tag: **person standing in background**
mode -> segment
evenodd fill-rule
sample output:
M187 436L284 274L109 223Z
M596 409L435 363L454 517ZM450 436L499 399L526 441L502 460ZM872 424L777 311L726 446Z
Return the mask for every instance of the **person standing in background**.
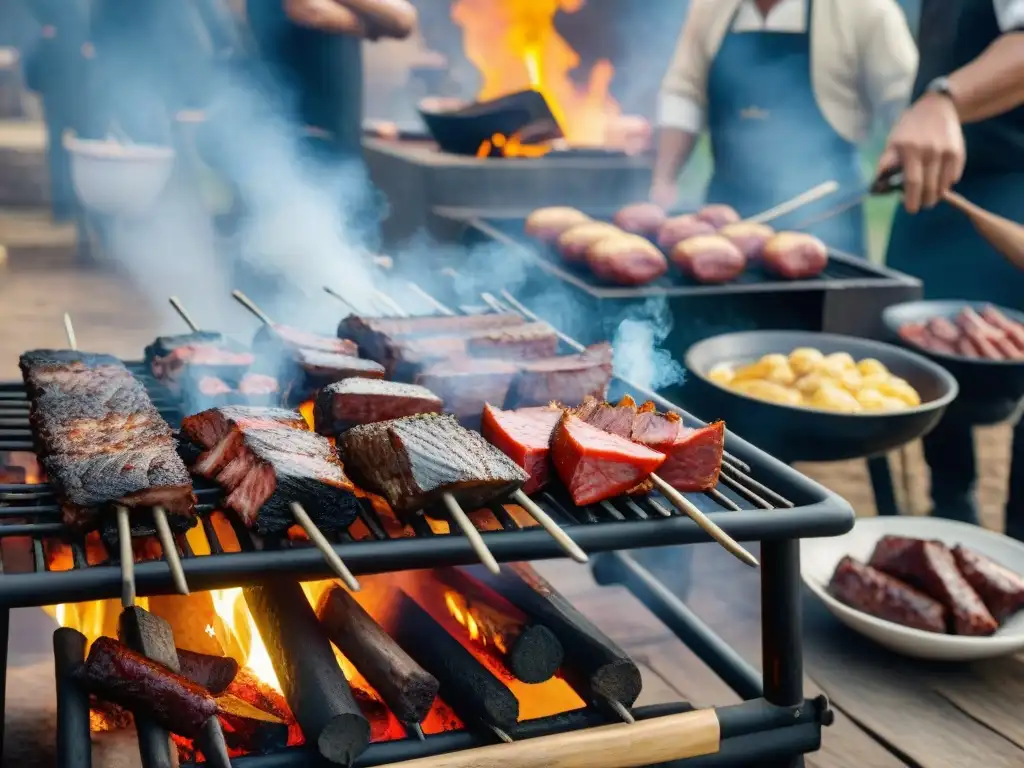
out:
M904 176L904 208L895 215L887 257L889 266L922 278L926 298L991 302L1011 309L1024 310L1024 272L1008 262L976 232L966 216L941 203L942 194L956 184L957 192L983 208L1016 222L1024 222L1024 0L923 0L918 34L921 58L914 91L915 102L894 127L879 165L880 174L900 166ZM932 515L978 524L979 520L974 491L977 474L971 425L945 420L923 439L926 460L931 469ZM1024 424L1021 420L1014 429L1005 533L1024 542Z
M865 187L858 148L876 120L890 127L909 100L917 61L916 48L903 13L895 0L692 0L687 19L662 87L657 120L660 130L650 197L665 208L675 203L679 175L702 131L708 130L715 169L706 194L706 202L731 204L744 217L766 210L823 182L834 179L847 195ZM810 229L832 248L862 256L866 253L863 210L859 205ZM828 208L833 199L800 210L801 219Z

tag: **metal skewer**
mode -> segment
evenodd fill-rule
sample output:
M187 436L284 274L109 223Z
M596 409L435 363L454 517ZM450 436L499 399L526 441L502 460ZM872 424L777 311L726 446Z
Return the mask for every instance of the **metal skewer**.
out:
M295 518L298 523L321 552L327 563L350 591L359 591L362 587L329 542L299 502L291 502L290 507Z
M177 592L182 595L189 595L190 591L183 570L175 540L167 519L166 510L162 507L153 507L153 514L154 521L158 536Z
M408 731L412 733L415 738L420 741L425 741L425 736L422 727L419 723L402 723Z
M606 702L617 715L627 724L635 724L635 718L626 706L620 701L612 699L605 699Z
M168 301L192 332L197 332L200 330L196 323L192 319L180 301L177 296L171 296Z
M496 575L500 573L500 567L476 528L468 516L463 510L456 499L449 493L445 493L442 498L446 508L452 518L460 528L483 565L492 573Z
M512 738L503 730L489 723L483 724L498 737L503 742L509 744L514 743Z

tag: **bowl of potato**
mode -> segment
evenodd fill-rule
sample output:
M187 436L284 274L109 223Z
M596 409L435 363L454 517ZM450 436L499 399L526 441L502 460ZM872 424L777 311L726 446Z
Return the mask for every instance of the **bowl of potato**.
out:
M835 461L883 454L928 433L937 423L958 392L956 380L940 366L918 354L899 347L865 339L805 331L749 331L716 336L693 345L685 357L689 374L682 400L690 409L725 420L733 431L785 461Z

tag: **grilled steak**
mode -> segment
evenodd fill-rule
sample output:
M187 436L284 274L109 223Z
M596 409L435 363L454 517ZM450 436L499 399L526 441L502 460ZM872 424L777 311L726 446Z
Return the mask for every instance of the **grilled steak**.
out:
M254 362L254 356L241 345L213 332L200 331L195 333L159 337L145 349L145 359L153 375L171 386L172 390L176 389L175 383L188 371L195 369L195 376L210 375L225 379L232 386Z
M638 408L632 424L630 439L661 452L667 452L683 432L682 420L677 413L660 413L653 402L648 401Z
M316 431L327 436L335 436L356 425L390 420L422 413L440 413L442 409L442 400L422 386L362 378L348 378L323 388L317 393L314 406L314 422Z
M929 632L944 633L946 629L947 613L945 607L939 602L899 580L849 557L844 557L837 566L828 586L828 591L843 603L873 616L905 626Z
M348 340L326 336L283 325L275 324L271 327L263 325L257 332L253 341L253 347L257 349L265 349L273 347L285 347L291 349L304 349L353 356L358 354L358 346L353 342Z
M211 409L188 417L183 420L181 431L191 442L206 449L211 449L229 434L230 430L239 428L258 429L288 428L300 430L304 430L308 428L304 419L298 412L281 408L238 406Z
M988 609L998 621L1004 621L1024 607L1024 579L1019 573L1003 566L986 556L958 544L952 551L961 574L982 599Z
M478 420L485 403L504 403L513 380L518 370L515 364L500 360L472 359L446 361L432 365L417 376L416 383L427 388L441 398L445 405L445 410L461 419Z
M264 535L283 533L294 524L290 502L301 503L321 530L343 530L350 525L359 509L353 485L346 475L335 451L327 439L310 431L299 414L275 409L240 408L214 409L187 419L182 429L204 443L220 434L218 441L195 462L194 471L219 483L227 492L226 505L237 513L246 525Z
M31 400L30 416L44 469L57 489L66 525L93 526L101 508L116 503L130 508L162 506L176 518L193 523L195 502L191 480L179 455L171 429L152 403L142 384L114 357L58 350L38 350L22 354L20 364Z
M238 389L239 393L247 397L276 395L279 391L279 385L277 381L274 377L265 374L251 373L247 373L240 381Z
M531 493L543 487L549 479L549 449L552 432L562 417L562 409L554 406L522 409L514 411L504 411L489 405L485 405L482 418L481 432L485 438L526 471L530 478L523 488L524 492Z
M633 423L637 413L637 407L635 401L627 395L622 398L619 403L615 405L588 397L578 408L572 409L573 414L588 424L609 433L625 439L632 439Z
M555 429L551 441L551 456L555 469L577 506L584 506L614 497L637 486L664 463L664 455L616 435L590 425L566 410Z
M385 371L382 366L373 361L349 355L308 349L297 349L295 353L295 361L306 375L318 381L331 382L338 381L344 378L357 377L380 379L384 377Z
M145 359L147 363L156 357L165 357L178 348L200 345L223 346L230 343L221 333L208 331L197 331L191 333L157 337L154 342L147 346L144 351Z
M650 445L654 449L665 453L667 459L659 471L659 476L675 489L685 492L703 492L716 488L721 470L724 451L725 427L724 422L718 421L696 429L683 428L677 438L669 445Z
M350 315L342 320L338 328L337 337L356 342L363 354L372 359L379 360L383 357L387 344L397 337L406 337L459 334L482 330L491 330L520 325L526 323L517 313L459 316L438 315L400 318L392 317L373 318Z
M468 510L475 509L493 499L508 494L522 486L528 475L500 451L486 442L480 434L463 428L450 415L422 414L390 421L354 427L338 438L338 448L354 479L364 487L385 497L395 512L410 513L439 502L444 494L450 493Z
M529 406L540 406L553 401L571 405L581 404L587 397L603 398L612 376L612 350L610 344L602 343L588 348L582 354L553 357L521 363L506 400L506 405L518 408Z

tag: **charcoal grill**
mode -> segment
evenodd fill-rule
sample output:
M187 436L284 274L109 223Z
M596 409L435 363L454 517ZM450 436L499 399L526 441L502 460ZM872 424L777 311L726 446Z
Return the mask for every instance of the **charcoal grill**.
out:
M589 553L598 553L593 568L600 583L622 582L747 701L739 705L717 708L722 740L719 753L680 762L685 766L798 765L802 754L819 747L821 728L832 720L826 699L804 699L800 650L799 538L842 534L852 528L853 512L845 501L732 434L727 439L729 454L718 490L689 498L731 536L740 541L761 541L764 679L684 607L639 565L617 550L708 541L708 537L693 522L656 497L617 500L577 509L560 488L535 494L534 498ZM45 484L8 484L0 486L0 543L19 540L31 550L29 569L4 568L0 557L0 629L5 657L10 608L117 597L121 586L115 546L101 563L88 564L84 539L64 527L52 490ZM201 590L254 584L269 577L311 579L331 575L318 550L304 542L257 540L239 521L227 515L241 551L227 551L210 517L220 502L218 488L197 481L198 511L211 553L196 554L182 536L182 563L191 588ZM335 549L356 575L476 562L475 554L461 533L436 534L424 518L413 521L414 536L394 539L368 502L359 514L370 536L356 542L348 533L334 536ZM482 535L499 562L562 557L560 546L540 529L522 529L499 503L490 508L502 529ZM467 731L372 745L355 764L366 767L493 743L486 732ZM20 381L0 385L0 451L33 451L26 395ZM609 722L607 714L590 708L552 718L522 723L512 735L520 739ZM165 563L151 560L134 566L139 595L168 594L175 590ZM263 768L307 765L310 755L300 748L236 759L233 764L247 768ZM136 361L127 366L145 384L159 410L172 425L181 418L174 398ZM60 538L70 545L74 562L68 571L49 570L47 546ZM638 708L633 714L638 720L684 711L687 705ZM61 734L67 755L80 756L65 768L83 767L88 745L67 747L72 734ZM650 393L631 390L627 382L614 380L609 394L613 399L628 393L645 400ZM661 397L659 407L679 412L690 427L702 423Z

